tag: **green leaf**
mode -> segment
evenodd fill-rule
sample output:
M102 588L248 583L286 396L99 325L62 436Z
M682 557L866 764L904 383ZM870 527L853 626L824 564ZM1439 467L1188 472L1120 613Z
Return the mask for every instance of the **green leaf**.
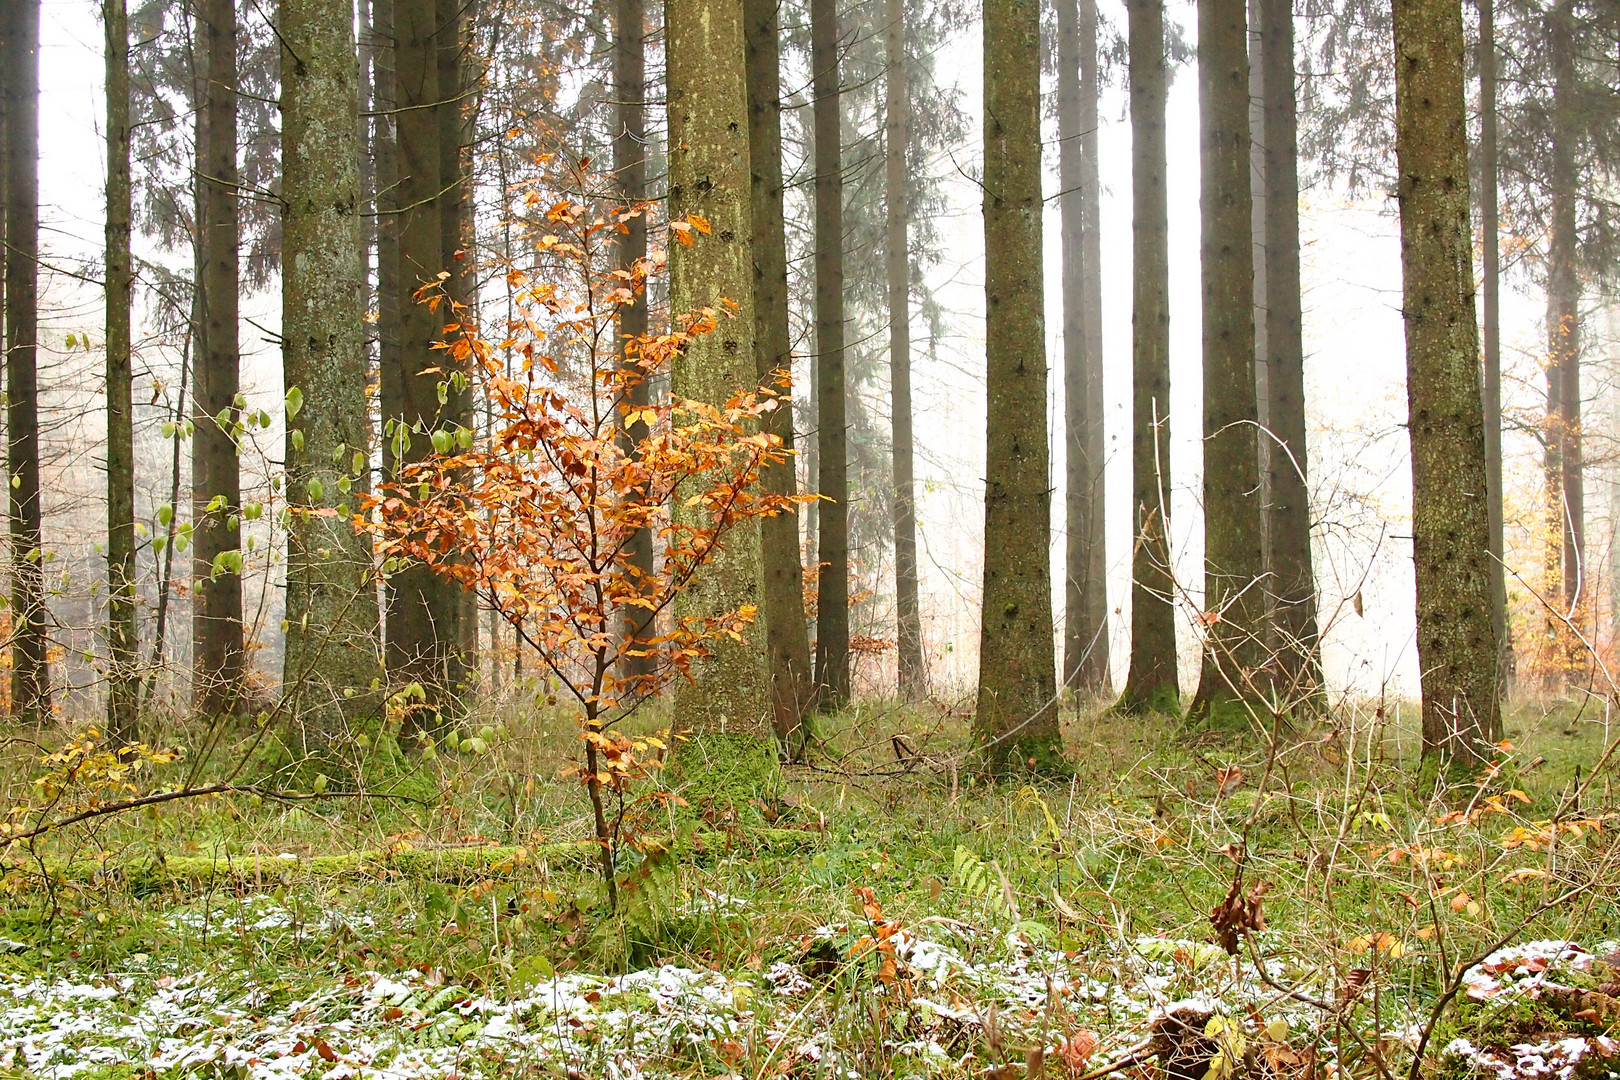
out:
M155 518L160 527L167 528L173 519L174 510L172 505L166 504L159 507L156 513Z
M433 432L431 437L434 452L441 455L449 453L453 444L451 434L441 428Z
M300 388L295 386L288 389L285 399L286 418L290 421L296 417L303 407L304 396Z
M302 451L305 444L304 435L302 429L295 428L290 431L289 437L295 451Z
M324 498L324 486L319 479L311 478L307 484L307 488L310 499L312 503L318 503Z

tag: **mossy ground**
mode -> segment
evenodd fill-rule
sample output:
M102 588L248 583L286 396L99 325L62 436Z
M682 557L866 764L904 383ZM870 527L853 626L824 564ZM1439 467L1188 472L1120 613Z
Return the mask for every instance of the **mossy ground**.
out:
M480 753L401 754L402 765L437 794L430 809L391 800L321 799L295 806L237 798L200 798L62 833L38 849L55 881L47 891L25 852L8 854L0 935L26 947L0 956L0 971L121 971L140 961L174 971L223 970L276 987L304 972L437 970L456 983L504 994L537 971L609 971L659 961L742 974L797 957L802 937L819 925L861 918L851 890L870 887L886 918L913 929L939 918L1043 938L1085 962L1090 950L1145 934L1201 942L1212 936L1208 913L1227 892L1240 851L1247 883L1263 883L1271 953L1292 975L1331 995L1344 972L1367 967L1380 982L1384 1019L1419 1014L1439 996L1439 971L1511 929L1577 875L1610 875L1526 928L1530 936L1599 942L1620 935L1613 825L1562 839L1559 859L1504 838L1549 817L1602 753L1604 726L1565 708L1521 708L1508 722L1515 749L1497 779L1436 796L1419 782L1417 730L1367 709L1303 730L1274 752L1247 733L1206 738L1189 747L1176 717L1123 718L1099 702L1063 713L1066 778L1035 774L995 783L950 762L967 760L973 747L966 721L944 709L871 703L820 718L816 751L804 765L778 765L774 749L701 739L679 744L664 785L674 792L709 785L684 819L664 801L631 802L621 878L634 897L619 919L608 919L594 872L588 807L576 777L564 775L578 742L569 716L534 706L533 695L491 703L468 721L508 731ZM205 932L213 912L259 895L312 920L343 914L337 930ZM31 755L10 746L0 782L9 806L30 796ZM1437 824L1447 812L1496 796L1508 810L1470 823ZM1185 973L1187 993L1221 969L1193 956ZM1455 862L1418 866L1408 853L1443 849ZM1580 813L1606 812L1601 775ZM1365 943L1379 933L1400 944L1398 956ZM1370 1002L1352 1011L1362 1031L1375 1020ZM221 771L251 734L215 754ZM960 867L984 866L974 889ZM1461 891L1478 907L1451 905Z

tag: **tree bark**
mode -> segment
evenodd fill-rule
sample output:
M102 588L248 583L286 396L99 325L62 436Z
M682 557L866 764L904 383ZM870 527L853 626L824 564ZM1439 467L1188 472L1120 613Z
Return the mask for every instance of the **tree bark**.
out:
M442 323L464 323L477 306L477 282L473 230L472 152L475 96L472 91L466 36L469 10L477 0L437 0L437 50L439 100L434 110L440 126L440 225L442 232L441 267L450 274L443 284L453 306L442 310ZM458 587L454 592L453 628L450 633L447 683L460 699L479 679L478 594ZM476 422L471 379L452 379L443 411L444 419L453 426L472 428ZM449 357L443 351L434 354L442 365Z
M1499 694L1505 695L1512 680L1514 656L1507 604L1504 531L1500 318L1500 262L1497 52L1495 32L1495 0L1479 0L1478 65L1479 69L1481 129L1479 152L1481 161L1482 273L1483 380L1482 397L1488 491L1491 610L1494 632L1499 648L1498 674Z
M1119 705L1127 711L1174 713L1180 708L1174 618L1175 585L1168 542L1170 491L1169 398L1170 380L1166 112L1168 73L1165 55L1164 0L1129 0L1128 17L1131 128L1133 136L1133 343L1132 488L1133 528L1131 651L1128 679Z
M104 0L107 171L105 236L105 340L108 611L107 615L108 683L106 734L111 742L121 745L139 739L138 716L139 677L136 650L136 542L134 512L134 466L131 340L131 291L130 71L126 0Z
M1097 14L1094 0L1062 0L1057 5L1059 170L1062 253L1065 432L1065 611L1063 677L1068 686L1096 690L1106 689L1108 678L1104 538L1099 519L1103 509L1103 445L1101 437L1100 276L1091 271L1101 252L1097 242L1098 214L1096 39Z
M849 561L843 244L844 240L841 129L840 37L837 0L810 0L814 154L815 250L814 260L818 397L818 491L822 498L819 516L816 664L817 693L820 704L836 708L848 698L850 675L848 589Z
M286 456L287 494L290 510L283 693L293 699L291 714L320 738L343 733L345 721L379 716L378 615L369 542L354 529L349 498L368 472L369 414L366 402L365 288L360 207L357 70L351 4L346 0L282 0L279 30L282 43L283 262L282 289L284 383L291 402L302 396L302 408L288 416Z
M780 38L777 0L744 0L748 82L754 313L757 377L763 385L774 385L776 372L792 372L781 137ZM774 721L778 735L791 750L810 697L812 674L804 598L797 510L761 521L763 569L763 607L770 657ZM766 469L761 481L769 491L797 495L796 462L792 459ZM789 451L795 443L792 397L764 421L766 430L778 436Z
M202 299L195 366L192 463L193 528L193 703L202 715L226 714L236 708L244 688L245 660L239 522L241 508L238 303L240 240L238 196L237 29L234 0L200 0L198 7L198 47L203 75L197 109L198 286Z
M1558 0L1547 16L1547 35L1553 82L1550 195L1551 223L1547 263L1547 333L1548 339L1546 456L1550 547L1549 564L1562 572L1551 575L1558 612L1548 612L1548 639L1556 643L1547 673L1549 689L1559 692L1568 679L1577 678L1586 661L1561 620L1568 617L1579 629L1584 623L1584 492L1580 386L1580 285L1577 269L1579 240L1576 211L1578 177L1573 154L1576 133L1573 13L1570 0Z
M1424 754L1473 762L1498 721L1497 649L1490 606L1489 529L1483 416L1479 394L1477 329L1474 308L1463 58L1465 49L1460 0L1394 0L1393 29L1396 69L1397 137L1410 438L1413 481L1413 540Z
M444 202L436 0L395 0L392 20L395 42L393 75L397 165L395 229L398 249L399 341L397 364L383 363L382 401L391 410L384 422L385 459L390 477L431 454L430 432L450 416L448 408L442 414L437 392L444 375L423 369L440 367L442 352L430 350L433 342L442 339L446 318L415 298L424 285L436 289L445 264ZM462 589L422 565L410 565L392 575L385 655L393 681L420 683L432 709L441 714L454 705L464 672L461 650ZM416 722L407 721L407 735Z
M646 170L647 142L644 100L647 94L645 44L645 0L616 0L614 10L613 47L614 110L613 158L618 198L628 207L647 199ZM617 330L626 344L622 362L632 382L625 395L626 404L634 410L648 405L649 388L635 365L636 354L627 346L648 332L648 296L620 309ZM616 242L618 268L629 269L648 255L647 218L643 213L626 220ZM625 542L626 560L648 582L654 570L653 535L647 528L637 529ZM651 613L631 605L623 610L624 633L639 639L653 634ZM623 432L620 442L625 453L632 453L648 435L648 425L638 417ZM624 657L622 674L631 677L651 675L654 669L650 657Z
M1264 661L1264 601L1258 581L1263 568L1254 351L1250 104L1246 12L1243 0L1198 0L1198 56L1201 139L1201 235L1205 552L1205 638L1199 687L1189 712L1194 720L1217 726L1247 726L1249 716L1242 703L1257 699L1256 677Z
M885 0L886 158L885 166L887 295L888 302L892 464L898 691L902 700L916 700L927 695L919 599L914 470L914 441L911 386L909 205L907 199L907 162L909 143L905 0Z
M979 682L974 734L989 769L1052 768L1061 760L1062 748L1058 723L1049 554L1050 502L1041 222L1042 210L1039 102L1039 4L1034 0L986 0L983 17L984 131L983 213L986 259L987 400L984 556Z
M1321 680L1319 636L1311 541L1304 390L1300 248L1294 12L1292 0L1259 0L1264 98L1265 215L1264 222L1266 273L1265 350L1270 441L1268 456L1270 616L1277 678L1272 685L1284 704L1300 709L1316 699Z
M4 64L6 68L6 228L7 254L5 274L7 433L9 483L9 525L12 565L11 613L13 636L11 684L11 715L28 723L42 723L51 717L51 690L48 666L49 616L44 600L37 373L39 206L39 68L40 0L16 0L7 5Z
M695 215L708 220L712 231L691 245L670 245L670 304L676 316L706 307L718 310L718 329L693 341L677 358L672 374L673 392L682 397L717 403L756 385L751 258L745 243L752 234L749 143L742 0L668 0L665 7L670 153L669 215L673 222ZM675 694L675 714L703 735L730 735L753 741L771 738L773 713L765 628L757 618L738 641L722 639L711 644L710 655L692 663L693 681L681 681ZM757 522L744 522L727 533L722 549L677 600L677 615L714 616L762 604L761 534Z

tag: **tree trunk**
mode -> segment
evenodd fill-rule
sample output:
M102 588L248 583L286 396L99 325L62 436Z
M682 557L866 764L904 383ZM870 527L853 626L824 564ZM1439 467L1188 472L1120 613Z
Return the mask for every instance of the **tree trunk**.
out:
M4 62L7 71L6 226L6 379L13 636L11 687L12 715L26 722L42 723L51 717L51 691L47 659L49 614L44 603L37 366L39 206L38 202L40 0L13 0L8 7Z
M1058 723L1049 554L1050 506L1042 255L1042 208L1039 100L1039 4L1034 0L985 0L983 21L984 127L983 211L986 259L987 400L984 557L979 681L974 733L989 769L1051 768L1061 760L1062 748Z
M1321 680L1317 607L1312 559L1304 388L1300 260L1296 85L1293 0L1259 0L1262 36L1261 61L1264 92L1265 218L1265 343L1270 441L1268 456L1270 616L1278 676L1273 687L1285 706L1303 707L1316 698Z
M1394 0L1393 31L1396 67L1397 141L1413 498L1413 543L1424 753L1473 762L1498 721L1497 651L1490 605L1489 532L1483 417L1479 394L1477 325L1474 310L1464 76L1464 39L1460 0Z
M1246 14L1244 0L1198 0L1198 55L1201 138L1201 238L1205 550L1205 638L1199 687L1189 714L1197 721L1215 726L1246 726L1250 717L1242 703L1258 698L1255 680L1263 661L1264 601L1257 580L1262 572L1263 554L1256 426L1258 422L1254 356L1252 209L1250 181L1249 78Z
M192 456L193 536L193 703L199 714L216 715L234 710L244 689L245 661L239 522L241 494L238 430L240 411L238 312L240 235L238 197L237 30L234 0L200 0L198 7L198 49L203 74L197 111L198 286L202 300L194 378L194 430Z
M1553 78L1551 200L1551 224L1547 266L1548 393L1546 446L1549 529L1553 542L1549 562L1562 571L1553 577L1557 595L1548 597L1560 610L1548 613L1548 638L1556 643L1548 670L1549 689L1560 692L1568 679L1578 679L1586 661L1562 620L1568 618L1578 629L1584 625L1584 490L1580 408L1580 286L1577 270L1579 236L1576 215L1578 177L1573 154L1576 135L1573 18L1570 0L1559 0L1547 17L1548 43Z
M820 703L835 708L848 698L850 676L848 586L849 577L846 384L844 346L843 198L841 136L840 36L837 0L810 0L814 159L815 249L814 257L818 402L818 491L822 498L819 517L816 665L817 692Z
M1175 585L1168 542L1170 491L1169 395L1170 381L1166 109L1168 74L1165 56L1164 0L1130 0L1128 15L1131 126L1133 137L1133 350L1132 476L1133 534L1131 648L1129 672L1120 704L1126 711L1174 713L1180 708L1174 618Z
M1093 305L1092 286L1101 280L1089 272L1097 226L1096 103L1096 12L1094 0L1061 0L1057 5L1059 168L1062 265L1065 432L1065 618L1062 674L1067 686L1104 690L1107 680L1106 603L1102 561L1096 519L1102 511L1103 458L1093 421L1101 416L1101 383L1094 370L1100 366L1100 334L1100 300Z
M439 101L435 109L440 129L440 225L442 232L441 266L451 275L443 284L454 305L442 310L441 323L466 322L469 312L476 310L477 276L473 232L472 150L475 97L471 94L466 35L469 9L476 0L437 0L437 52ZM454 588L453 624L448 635L449 663L446 683L460 699L479 679L478 598L474 591ZM450 385L442 417L453 426L472 428L476 422L471 380ZM442 350L434 354L441 365L449 358Z
M1498 175L1497 51L1495 37L1495 0L1479 0L1479 53L1481 134L1480 138L1482 242L1483 270L1481 288L1483 335L1483 370L1482 397L1488 490L1491 609L1494 633L1500 650L1498 668L1499 693L1505 695L1512 681L1514 656L1507 604L1504 532L1500 321L1499 304L1501 278Z
M780 80L780 33L777 0L744 0L748 82L756 374L762 384L773 385L777 371L792 373L792 365L782 166ZM804 601L798 513L792 512L762 520L763 606L770 658L775 725L779 737L792 749L799 724L810 701L812 675ZM762 481L769 491L797 495L796 461L792 459L766 469ZM794 447L794 413L791 397L765 419L766 430L778 436L789 451Z
M381 695L371 690L381 673L377 636L379 620L369 543L352 525L350 496L366 476L369 417L365 395L366 365L356 69L351 5L345 0L281 0L284 203L282 293L284 381L291 402L302 396L302 408L289 416L286 452L287 498L292 511L288 537L286 635L282 691L294 701L289 713L321 737L340 734L347 720L378 717Z
M437 395L442 374L423 370L440 367L442 352L430 349L441 338L447 319L414 296L423 287L437 288L439 272L445 271L443 213L439 66L436 0L395 0L393 14L396 154L395 227L398 248L399 338L397 365L383 363L382 400L392 411L384 421L385 458L390 476L431 454L430 432L444 420ZM463 674L460 631L463 599L459 587L418 563L392 575L385 656L394 681L421 683L431 707L441 714L453 705Z
M126 0L104 0L107 173L105 237L105 336L108 612L107 617L108 668L107 738L119 745L138 740L138 677L136 609L136 542L134 512L134 465L131 345L131 289L130 73Z
M645 122L646 73L644 0L616 0L613 45L615 128L613 136L613 161L619 200L629 207L647 199L646 173L647 137ZM648 255L647 215L639 214L626 221L617 241L618 268L629 269ZM649 528L637 529L625 542L627 563L638 571L642 579L650 582L654 567L653 537ZM627 342L636 340L648 332L648 297L644 296L618 312L618 333ZM635 366L635 353L626 350L623 363L634 380L626 395L626 403L633 408L645 407L650 400L648 387ZM651 613L631 605L622 612L625 633L638 639L653 634ZM626 453L632 453L647 436L648 426L639 417L624 430L620 443ZM624 677L652 675L653 665L650 657L626 657L621 661Z
M676 395L715 403L756 385L751 259L746 241L752 234L749 145L742 0L668 0L666 7L670 158L669 217L676 222L693 215L707 219L713 231L690 246L670 245L670 305L676 317L703 307L722 308L722 299L736 306L733 313L720 312L718 329L693 341L675 361L671 382ZM712 643L709 656L693 661L693 681L681 681L675 694L675 715L706 737L728 735L745 740L752 758L761 755L759 741L771 739L773 715L765 627L756 619L738 641L723 639ZM762 603L761 532L756 522L744 522L726 534L722 551L698 573L677 603L677 616L715 616Z
M927 695L919 602L911 381L909 209L907 196L909 133L905 46L905 0L885 0L886 153L885 189L886 205L887 289L891 391L891 436L893 459L893 513L898 654L898 693L903 700L916 700Z

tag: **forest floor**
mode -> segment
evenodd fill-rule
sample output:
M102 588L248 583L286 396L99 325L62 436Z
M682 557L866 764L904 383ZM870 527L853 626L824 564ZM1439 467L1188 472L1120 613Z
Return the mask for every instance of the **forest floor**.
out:
M577 777L563 777L576 737L564 719L513 700L488 707L465 732L481 749L408 758L405 788L441 793L431 808L396 800L316 799L293 805L243 796L187 799L52 834L48 842L8 854L0 912L0 1076L287 1078L791 1076L1097 1077L1106 1073L1173 1076L1558 1077L1619 1075L1620 818L1602 761L1613 734L1602 710L1519 707L1497 765L1482 783L1419 781L1412 709L1348 708L1275 744L1256 735L1189 743L1168 717L1126 720L1083 707L1064 715L1073 778L984 785L962 760L968 733L952 709L863 706L820 721L821 752L785 771L780 788L735 813L650 802L632 808L618 915L609 916L595 872L588 805ZM26 801L39 753L14 744L0 778L8 806Z

